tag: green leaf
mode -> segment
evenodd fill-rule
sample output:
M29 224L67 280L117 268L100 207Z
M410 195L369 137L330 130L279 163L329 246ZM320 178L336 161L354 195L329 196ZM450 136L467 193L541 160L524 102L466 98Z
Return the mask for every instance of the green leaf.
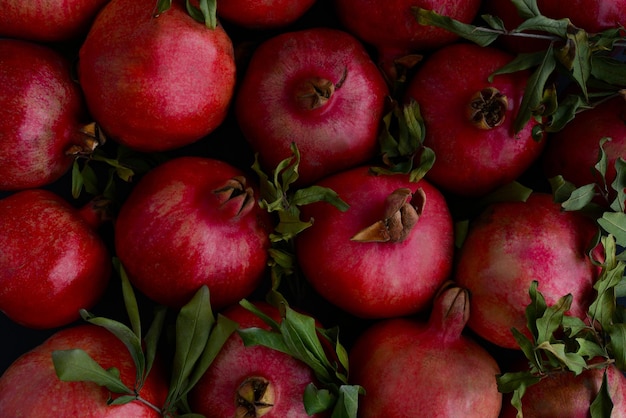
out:
M503 20L499 17L488 14L484 14L480 17L493 29L499 31L506 32L506 29Z
M599 344L595 341L590 340L582 338L577 338L576 341L578 343L579 347L575 353L590 360L599 357L607 357L607 353L605 349Z
M560 204L567 201L576 188L574 184L565 180L562 175L558 175L549 179L549 181L554 199L554 201Z
M613 234L619 246L626 246L626 213L622 212L605 212L600 219L597 220L598 224L609 234Z
M547 305L544 297L538 289L538 283L535 279L531 284L529 289L530 303L526 306L525 312L527 327L536 340L539 336L539 331L537 325L537 319L543 316L547 309Z
M538 358L534 343L525 335L521 332L515 328L512 328L511 331L520 349L524 354L531 364L534 369L541 371L543 367L539 358Z
M553 114L549 116L549 121L544 127L547 132L557 132L563 129L563 127L575 118L576 114L585 109L589 109L589 106L585 100L579 95L569 94L561 101Z
M515 58L489 75L488 80L489 82L493 82L495 76L503 74L508 74L531 69L540 65L545 59L546 51L538 51L538 52L518 54Z
M602 380L602 384L596 396L590 406L590 413L592 418L603 418L612 416L613 404L609 391L609 387L607 373L606 369L605 369Z
M587 33L583 30L576 28L569 24L566 30L566 40L565 45L556 52L556 55L564 66L571 71L574 79L580 87L584 97L588 100L587 83L591 73L591 51L589 47Z
M618 60L611 56L592 54L590 58L591 65L590 72L590 76L614 86L622 87L626 87L626 64L623 62Z
M609 336L609 340L607 347L615 361L616 366L621 370L625 370L626 364L626 324L622 323L615 323L606 329Z
M547 308L541 317L537 318L536 324L538 333L537 336L537 343L548 342L552 341L553 335L561 326L564 313L570 309L573 298L573 294L569 294L562 297L553 305Z
M166 11L171 8L172 0L157 0L156 15L160 14Z
M281 334L256 327L249 327L251 328L238 329L237 331L245 346L251 346L258 345L263 346L291 355L291 353Z
M186 0L186 7L187 11L192 18L199 22L204 23L206 27L213 30L217 27L216 0L200 0L196 3L200 6L196 7L192 1Z
M524 19L528 19L537 16L541 14L537 5L537 0L510 0L515 6L520 16Z
M245 299L240 301L240 305L254 314L261 319L276 332L280 332L280 323L276 321L268 315L259 309L252 303Z
M123 405L131 402L137 400L137 396L135 395L124 395L118 397L114 399L109 399L111 400L107 401L107 405L112 406L119 405Z
M562 324L564 329L569 337L572 338L576 336L580 335L584 332L591 331L591 328L581 319L577 317L566 315L564 315Z
M615 163L616 175L614 180L611 185L612 189L616 191L617 195L615 199L611 204L611 209L615 212L624 212L625 208L626 196L626 161L620 157L616 159Z
M349 205L340 198L337 193L331 189L320 186L314 185L303 189L299 189L294 193L292 201L293 205L301 206L323 201L331 204L341 211L344 212L349 209Z
M163 306L157 306L154 311L153 319L144 339L145 347L146 368L145 375L147 375L151 369L155 359L158 348L159 341L164 325L165 320L167 313L167 308Z
M570 197L561 204L563 208L568 211L574 211L581 210L592 202L596 195L596 184L588 184L575 189L571 193Z
M361 386L353 385L343 385L339 387L339 395L331 416L331 418L356 418L358 410L358 401L359 395L364 395L365 391Z
M513 32L534 31L545 32L550 33L564 39L568 37L568 29L571 25L569 19L561 19L557 20L541 15L535 15L537 16L530 17L522 22Z
M497 381L498 391L501 393L510 393L521 388L526 388L541 381L541 377L534 374L526 369L525 371L513 372L508 372L497 376Z
M120 277L121 281L123 298L125 306L133 332L137 335L138 338L142 338L142 334L139 310L133 288L129 280L125 270L120 261L116 256L113 260L114 266Z
M60 380L68 382L92 382L104 387L114 393L130 394L134 395L134 391L128 388L119 378L119 373L113 370L105 370L82 349L71 349L69 350L57 350L52 352L52 359L55 371Z
M336 403L336 397L328 389L318 389L313 383L309 383L306 387L304 393L304 404L305 410L309 416L328 410Z
M576 375L582 373L587 368L587 364L584 358L579 354L566 351L566 347L565 344L557 343L549 343L547 340L537 345L537 349L545 351L555 358L558 362L566 367Z
M471 41L481 46L486 46L494 42L502 33L491 30L487 31L480 27L473 25L464 23L439 14L432 10L428 10L418 7L411 7L412 12L416 18L418 23L422 25L439 27L451 32L463 38Z
M78 198L80 195L83 187L84 181L81 173L79 164L78 159L74 159L72 166L72 170L71 179L72 180L71 187L72 198Z
M525 202L532 193L534 191L518 182L514 181L495 189L480 200L480 206L484 207L491 204L501 202Z

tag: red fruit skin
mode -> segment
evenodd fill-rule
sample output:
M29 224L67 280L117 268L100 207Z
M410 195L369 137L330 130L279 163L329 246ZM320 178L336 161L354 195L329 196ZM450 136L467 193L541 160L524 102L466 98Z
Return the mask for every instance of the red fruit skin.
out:
M197 141L216 129L224 121L233 94L235 79L235 66L232 42L220 24L213 30L194 20L185 10L180 1L174 1L171 8L158 16L154 16L154 1L112 0L99 14L80 50L79 59L79 80L85 94L89 110L108 136L122 144L139 151L164 151L178 148Z
M264 377L275 389L275 399L273 408L263 416L267 418L289 418L307 417L303 403L303 396L306 386L311 383L318 384L313 372L307 365L284 353L262 346L253 346L245 347L240 336L235 332L229 338L211 365L189 394L189 402L193 412L202 414L207 417L234 417L236 408L235 397L240 384L250 377ZM270 328L264 321L240 305L232 305L221 313L239 324L239 330L254 327L270 330ZM264 302L255 302L255 306L274 320L280 322L281 318L277 309ZM321 417L326 415L316 414L312 417Z
M62 56L50 48L30 42L10 39L0 39L0 83L3 87L0 93L0 106L3 110L3 116L0 120L0 190L16 190L38 187L52 183L62 176L69 169L73 157L66 155L66 151L79 140L80 121L84 113L84 104L80 88L72 81L69 62Z
M615 179L616 175L615 163L617 159L626 157L626 125L624 121L624 99L618 97L579 114L560 131L554 133L549 137L543 157L543 166L545 174L549 178L560 175L578 187L592 183L602 184L600 175L596 173L594 166L598 162L600 155L599 145L602 138L607 137L611 139L603 145L607 160L606 182L609 187ZM609 198L614 198L614 192Z
M269 29L282 28L294 22L307 12L310 7L315 3L315 0L219 0L217 4L217 12L219 17L224 20L245 28L254 29Z
M272 227L269 215L256 204L247 212L236 216L228 205L223 205L214 190L224 186L227 181L243 174L240 170L222 161L200 157L179 157L153 169L140 181L122 206L115 225L115 249L133 284L148 297L161 304L179 307L186 303L203 284L208 285L211 295L211 304L216 310L236 302L249 294L257 287L265 272L269 242L268 235ZM254 188L254 197L258 200L258 190Z
M160 413L144 404L137 401L118 406L107 406L107 400L112 394L106 389L93 383L81 382L63 382L57 377L52 360L52 352L58 350L83 349L105 369L115 366L120 372L120 377L127 387L133 388L135 380L135 366L127 349L119 339L106 329L93 325L80 325L58 331L37 347L26 353L13 362L0 378L0 417L47 417L51 416L95 418L154 418L161 417ZM158 407L163 406L167 395L168 383L160 365L157 360L139 393L141 397Z
M457 416L483 418L497 418L501 408L502 396L497 390L496 376L500 371L498 364L488 352L473 340L461 334L456 318L441 321L424 323L414 319L402 318L393 318L377 322L359 336L350 352L351 384L362 385L366 393L359 401L358 417L363 418L438 417L443 418ZM447 329L446 324L450 325L454 330Z
M444 190L458 195L474 197L483 195L518 178L542 153L545 141L532 139L531 133L535 122L530 122L518 133L514 133L514 121L519 109L529 74L521 72L496 76L492 82L487 81L489 75L509 62L513 56L494 48L461 43L441 48L427 59L414 76L407 90L406 100L415 99L419 105L426 129L424 145L431 148L437 157L435 164L427 174L427 178ZM503 124L489 129L480 129L468 117L468 108L474 94L488 87L494 87L508 98L508 107L505 112Z
M562 372L551 375L543 379L538 383L527 388L522 399L523 417L528 418L550 418L559 416L571 418L588 418L590 405L601 388L604 369L585 371L577 377L572 372ZM621 371L613 365L607 368L608 387L613 405L612 417L617 418L626 416L626 379ZM516 408L507 399L503 404L501 418L515 418L517 414Z
M89 309L99 300L109 281L111 269L110 254L91 221L94 217L90 205L78 211L64 200L52 192L40 189L30 189L15 193L0 200L0 245L3 250L0 254L0 309L12 320L27 327L45 329L65 325L79 318L79 308Z
M109 0L32 0L28 1L16 0L5 0L2 4L2 14L0 14L0 36L42 42L53 42L74 40L85 35L99 10L106 4Z
M543 294L548 305L556 303L559 298L571 293L574 297L568 314L584 319L594 293L593 286L598 273L586 253L597 228L592 220L574 212L563 212L548 193L534 193L524 202L506 202L494 204L475 219L458 254L458 262L454 276L457 283L471 292L472 302L472 314L468 323L469 327L483 338L499 346L514 349L519 348L511 331L512 326L530 337L526 325L525 308L530 302L529 289L533 280L538 280L538 290Z
M238 123L247 140L259 155L261 164L268 169L274 169L280 161L293 155L289 146L295 141L302 156L299 168L299 185L310 184L327 175L368 161L376 155L378 148L377 137L388 90L384 78L363 47L354 37L340 30L323 28L314 28L300 31L281 34L266 41L256 49L240 85L235 108ZM322 106L312 109L301 105L301 90L317 78L325 79L332 82L336 87L329 100Z
M341 212L335 207L325 203L316 203L302 207L302 219L313 218L314 224L297 236L295 242L297 258L304 275L319 294L340 308L356 316L366 318L384 318L411 314L424 309L430 302L439 286L447 279L451 271L453 252L453 229L451 217L445 200L438 190L424 180L412 184L405 175L377 176L370 174L368 167L359 167L328 177L316 184L333 189L351 207L345 212ZM427 196L424 211L407 239L402 242L359 242L351 240L354 235L368 226L383 218L386 197L395 190L406 186L414 192L421 187Z

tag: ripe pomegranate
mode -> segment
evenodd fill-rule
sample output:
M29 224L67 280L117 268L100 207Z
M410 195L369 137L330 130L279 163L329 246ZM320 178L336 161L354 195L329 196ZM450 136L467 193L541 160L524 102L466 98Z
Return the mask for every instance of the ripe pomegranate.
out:
M150 0L113 0L105 6L94 22L80 50L79 79L91 114L109 137L138 151L166 151L195 142L216 129L224 121L233 94L235 79L235 69L233 44L221 25L212 30L196 21L186 12L182 1L175 0L170 9L158 16L154 15L155 3Z
M254 29L269 29L282 28L293 23L308 11L311 6L315 3L315 0L257 0L253 1L247 0L219 0L217 3L217 12L220 18L224 20L245 28Z
M586 418L590 416L589 411L590 406L601 387L604 370L600 369L586 370L577 376L570 372L556 372L547 376L538 383L528 387L522 398L522 409L524 418L550 418L558 416L573 418ZM607 368L608 387L613 405L612 417L626 417L626 378L618 368L613 365ZM504 401L501 418L515 418L518 410L508 402Z
M83 349L99 364L105 369L113 367L119 370L120 378L127 387L133 388L136 376L135 365L128 351L121 341L106 329L93 325L80 325L57 331L40 345L25 353L13 362L0 378L0 417L43 417L52 416L100 418L156 418L162 416L158 411L139 401L133 401L124 405L110 406L107 402L111 393L105 388L90 382L64 382L57 377L52 360L52 353L57 350ZM160 365L156 362L139 393L142 398L159 408L163 405L167 396L168 384Z
M257 205L258 191L238 168L219 160L200 157L179 157L156 167L140 180L122 206L115 225L115 249L133 284L148 297L159 303L171 306L183 306L204 283L209 287L212 307L219 309L236 302L250 293L257 287L265 271L269 241L268 235L272 227L269 215Z
M95 229L102 220L99 200L95 200L78 210L53 192L41 189L30 189L15 193L0 200L0 246L4 249L0 254L0 309L12 320L24 326L35 328L53 328L68 324L79 318L79 308L89 309L98 301L108 284L111 268L109 251Z
M607 137L611 139L603 145L607 160L606 181L610 191L605 197L605 203L611 203L615 193L609 188L616 176L615 163L617 159L626 157L626 126L624 116L626 108L623 98L618 97L579 114L561 130L552 134L548 139L547 145L543 157L544 172L548 178L561 175L568 181L579 187L592 183L602 184L601 179L594 167L599 158L599 145L602 138Z
M382 2L374 0L339 0L335 2L336 11L343 26L366 43L376 48L378 56L378 62L387 74L394 78L394 60L416 52L423 52L437 49L458 39L456 35L448 31L432 26L420 25L411 11L411 7L419 7L445 15L465 23L470 23L476 15L481 4L481 0L448 0L444 1L430 0L394 0Z
M359 403L359 418L378 417L447 417L456 416L484 418L497 417L501 409L502 397L497 388L496 377L500 372L497 362L483 347L462 333L469 316L469 301L467 291L457 287L452 287L443 291L436 299L428 322L423 322L409 318L396 318L384 320L374 324L358 337L350 353L351 381L364 387L366 394Z
M532 139L532 128L535 122L528 122L520 132L515 132L514 121L518 113L529 73L521 72L496 76L491 83L488 79L489 75L509 62L514 57L493 47L482 47L467 43L460 43L441 48L428 58L410 81L407 92L407 100L413 99L418 102L426 129L424 145L431 148L438 157L426 177L444 190L460 195L474 197L483 195L518 178L541 154L545 141Z
M109 0L33 0L29 1L11 0L2 1L2 12L0 16L0 36L42 42L70 41L85 36L95 16Z
M303 156L299 169L299 184L310 184L329 174L366 162L376 155L378 148L377 137L388 91L385 81L362 45L350 35L340 30L324 28L316 28L293 32L283 33L266 41L255 50L240 86L236 101L236 116L242 131L254 150L259 153L261 165L271 170L291 154L290 143L295 142Z
M380 318L407 315L424 309L431 301L437 289L448 277L451 271L453 251L453 230L451 216L445 200L437 189L424 180L412 184L406 175L376 176L363 166L330 176L316 184L333 189L351 207L345 212L341 212L331 205L316 203L302 207L303 219L314 218L314 224L296 237L295 242L297 258L304 275L320 295L347 312L363 318Z
M599 270L591 264L587 251L597 227L592 220L576 212L564 212L548 193L534 193L524 202L504 202L494 204L486 209L472 222L465 241L458 254L458 263L454 277L458 284L470 290L472 298L472 314L468 323L469 327L486 340L505 348L518 348L510 328L516 328L530 337L526 327L525 307L530 303L529 289L533 280L538 280L538 290L543 294L548 305L555 304L560 297L572 293L573 300L569 314L584 319L594 294L593 286Z
M317 381L311 368L287 354L262 346L253 346L245 347L240 336L235 332L229 338L211 365L189 394L189 401L192 411L208 417L233 417L237 418L252 417L278 418L287 417L294 418L310 416L304 410L303 396L306 386ZM256 315L239 305L234 305L221 312L228 318L238 323L240 329L255 327L270 330L269 326ZM264 302L256 302L255 306L276 321L280 322L280 315L277 309ZM316 417L323 416L317 413Z
M0 120L0 190L17 190L44 186L57 180L70 168L74 153L89 151L93 143L88 136L81 132L84 114L84 104L79 86L72 80L69 62L60 54L49 47L26 41L7 39L0 39L0 83L3 87L0 93L0 105L3 110L3 116Z

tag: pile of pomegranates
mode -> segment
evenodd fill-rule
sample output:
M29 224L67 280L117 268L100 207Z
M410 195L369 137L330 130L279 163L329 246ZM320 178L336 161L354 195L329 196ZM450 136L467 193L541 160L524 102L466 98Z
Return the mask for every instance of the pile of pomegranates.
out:
M570 5L558 0L287 0L35 0L27 2L8 0L0 14L0 326L0 416L180 417L489 417L626 417L625 270L626 226L626 16L619 0L591 0Z

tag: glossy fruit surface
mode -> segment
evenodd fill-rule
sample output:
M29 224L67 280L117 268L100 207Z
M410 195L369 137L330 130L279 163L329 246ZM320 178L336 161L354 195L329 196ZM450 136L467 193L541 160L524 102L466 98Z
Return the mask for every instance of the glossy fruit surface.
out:
M243 27L257 29L282 28L293 23L299 18L314 4L316 0L218 0L217 11L220 18Z

